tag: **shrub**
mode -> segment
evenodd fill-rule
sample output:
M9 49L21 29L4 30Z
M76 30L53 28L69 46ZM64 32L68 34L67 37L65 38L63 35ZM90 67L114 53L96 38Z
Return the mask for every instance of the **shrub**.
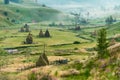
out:
M7 16L7 20L11 20L8 18Z
M3 12L4 16L8 16L8 12Z
M28 75L27 79L28 77L28 80L37 80L37 74L33 71Z
M56 71L54 75L57 76L58 76L58 71Z
M74 50L78 50L77 46L76 48L75 46Z
M0 48L0 55L7 55L8 54L4 49Z
M21 11L19 10L18 8L16 11L17 13Z
M80 26L77 26L76 28L75 26L75 30L81 30Z
M55 22L51 22L53 23L49 24L50 27L55 26L57 26Z
M46 5L44 4L42 4L42 7L46 7Z
M80 44L80 42L78 41L74 41L73 44Z
M12 19L11 22L15 23L17 21L14 19Z

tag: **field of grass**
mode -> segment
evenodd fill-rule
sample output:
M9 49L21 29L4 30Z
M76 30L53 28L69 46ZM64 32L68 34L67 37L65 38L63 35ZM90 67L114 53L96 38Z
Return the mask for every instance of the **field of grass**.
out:
M116 23L109 25L102 26L105 24L103 20L103 19L90 20L90 24L86 25L81 25L81 30L75 31L70 28L74 28L73 23L70 22L70 20L66 21L64 21L66 15L59 11L48 7L43 7L40 5L35 5L35 3L27 3L28 0L23 1L26 3L17 4L15 3L11 3L8 5L4 5L2 1L3 0L0 0L0 80L15 80L17 79L22 80L27 80L27 76L33 71L35 71L39 75L48 74L53 77L57 78L60 80L91 80L95 79L96 80L109 80L109 79L113 80L118 79L115 74L114 72L117 71L118 66L116 65L119 65L119 56L120 58L119 52L114 55L113 57L101 60L95 59L96 55L97 57L95 49L97 44L96 38L97 40L97 35L93 35L93 34L96 30L96 34L100 28L107 28L107 35L108 40L112 38L116 35L120 34L120 23ZM39 57L42 52L43 54L44 48L43 44L47 45L45 47L45 51L48 58L50 62L50 65L41 67L35 67L35 64ZM29 23L27 24L30 25L30 33L32 34L33 40L33 44L24 44L24 42L29 32L20 32L20 28L24 26L25 23ZM38 35L41 29L45 32L47 28L48 29L50 33L51 37L49 38L39 38ZM66 59L68 60L68 64L62 64L60 65L54 64L54 61L59 60L64 60ZM7 50L12 50L17 49L17 53L8 53ZM100 67L105 65L105 61L106 62L108 66L103 69ZM58 25L52 26L48 25L54 22ZM64 26L59 26L60 22L64 24ZM15 23L11 22L11 20L15 20ZM117 38L117 42L119 42L119 36ZM111 61L112 58L113 62L113 63L109 62ZM75 42L80 42L76 44L75 43ZM7 16L6 14L5 12L7 12Z
M22 80L27 80L27 76L32 70L36 70L39 73L44 73L46 74L50 72L48 71L52 72L50 74L55 76L56 73L57 75L56 77L62 80L73 80L79 78L81 79L79 80L86 80L90 74L88 73L89 69L88 70L80 68L80 65L78 64L75 66L73 66L75 62L79 62L79 61L83 63L88 60L90 59L90 57L94 56L96 52L93 50L88 50L96 46L96 37L91 37L91 33L95 31L96 30L98 30L104 27L99 27L83 28L79 31L69 30L65 28L50 27L46 25L47 26L44 26L39 23L40 24L29 24L30 26L31 33L33 37L34 44L23 44L23 41L25 41L26 37L28 34L28 32L19 32L21 26L24 26L22 25L17 25L13 28L3 28L0 32L0 48L3 49L7 49L9 48L14 49L18 49L18 52L15 54L9 54L3 53L6 55L1 55L0 58L0 68L2 73L0 75L6 74L3 76L8 76L9 78L9 79L13 80L17 78L19 78ZM63 59L68 59L69 61L69 63L65 65L50 65L45 67L31 68L26 70L20 71L23 68L28 67L32 65L35 65L35 62L38 60L39 56L43 51L43 46L44 42L46 45L46 53L50 62L51 63L56 60ZM107 26L106 27L108 31L108 38L110 38L114 36L114 34L110 33L112 29L117 33L115 34L120 34L117 31L119 23L118 24ZM40 29L44 29L43 30L44 33L47 28L49 30L51 37L49 38L39 38L38 36ZM60 73L67 74L68 70L71 69L77 69L81 74L71 76L70 74L66 77L59 77L63 75ZM81 43L79 44L72 44L76 41L78 41ZM45 71L45 72L43 71L44 69ZM56 72L57 70L58 74ZM117 77L112 77L115 78Z
M34 43L35 44L28 44L30 45L24 44L23 45L23 41L25 41L26 37L28 34L27 32L19 32L20 28L23 25L16 26L16 27L12 29L13 28L7 29L2 29L0 32L0 45L1 49L12 48L16 48L18 49L18 53L16 54L8 54L4 56L5 55L1 56L0 55L0 59L1 71L5 73L12 79L14 78L11 76L20 77L22 76L23 79L25 79L27 78L23 75L29 73L29 71L34 69L34 68L29 70L21 71L23 72L18 72L18 69L20 69L24 66L34 65L37 60L39 56L43 51L43 45L45 42L46 46L46 53L48 56L50 62L61 59L66 59L70 60L70 64L73 63L75 62L73 61L84 61L88 59L88 56L90 56L90 53L86 51L86 48L90 48L96 46L95 42L91 43L90 40L89 40L75 36L80 32L75 33L70 30L68 30L63 28L59 28L44 26L32 24L30 24L31 33L33 37ZM49 30L51 37L49 38L41 38L37 37L39 33L40 29L44 29L43 30L44 33L47 28ZM49 65L47 69L51 71L52 68L55 68L51 74L54 74L57 69L58 73L60 71L66 66L64 65L57 66L55 65ZM78 41L81 43L79 44L72 44L76 41ZM42 68L35 68L36 70L40 69L40 70L44 68L44 67ZM23 48L21 48L25 46L27 47ZM81 32L80 34L82 34ZM57 54L59 55L56 55Z

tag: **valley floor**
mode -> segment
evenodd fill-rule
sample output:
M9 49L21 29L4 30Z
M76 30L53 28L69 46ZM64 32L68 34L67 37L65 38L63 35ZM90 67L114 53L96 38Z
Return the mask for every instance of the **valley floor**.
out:
M8 78L11 80L27 80L27 76L33 71L36 71L36 73L43 74L48 74L57 79L54 80L77 80L77 78L80 80L87 80L88 75L86 69L81 69L81 63L84 64L85 64L90 60L93 58L94 59L96 55L96 51L94 51L95 46L97 45L96 42L96 37L91 34L94 32L94 31L99 29L99 27L95 28L83 28L83 29L79 31L75 31L62 28L46 27L41 26L36 24L32 24L30 25L31 31L31 33L33 37L34 44L30 44L28 45L22 43L25 41L26 37L29 34L26 32L19 32L20 28L21 27L18 27L14 29L4 29L0 31L0 41L1 53L2 53L3 49L8 50L18 50L14 53L5 54L1 54L0 58L0 80L3 78ZM45 50L47 55L50 62L50 65L43 67L34 67L34 66L40 55L44 50L44 43L46 44L46 48ZM39 38L38 36L40 29L44 29L43 30L44 33L46 29L50 29L49 30L51 37L49 38ZM55 64L54 61L59 60L64 60L66 59L68 60L68 64ZM109 36L113 35L112 32ZM76 41L80 43L75 43Z

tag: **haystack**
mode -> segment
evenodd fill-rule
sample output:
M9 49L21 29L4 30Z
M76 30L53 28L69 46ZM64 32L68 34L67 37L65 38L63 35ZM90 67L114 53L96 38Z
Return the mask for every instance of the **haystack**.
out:
M44 66L49 65L49 62L47 57L45 53L41 54L37 62L36 63L37 68L38 66L41 67L39 66Z

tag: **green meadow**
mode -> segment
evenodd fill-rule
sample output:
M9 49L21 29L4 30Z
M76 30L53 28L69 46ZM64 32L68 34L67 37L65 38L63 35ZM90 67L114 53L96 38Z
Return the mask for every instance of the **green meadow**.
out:
M42 5L37 4L31 0L24 0L23 3L16 3L10 2L10 4L8 5L3 4L3 0L0 0L0 80L119 80L120 76L119 76L120 54L119 55L120 51L119 45L120 41L120 28L119 15L117 14L118 15L113 14L113 17L118 18L118 21L111 24L106 24L104 20L105 20L106 17L98 18L89 20L88 23L79 25L81 26L79 30L74 29L76 28L74 19L73 15L54 9L42 4ZM107 40L108 44L112 43L112 42L116 44L112 45L107 46L114 53L110 53L110 56L106 58L99 59L98 56L97 50L98 40L97 42L98 36L98 32L101 28L105 28L107 31ZM36 63L39 59L44 58L42 53L45 53L47 58L48 58L49 64L50 65L36 67ZM50 37L39 37L39 35L41 28L44 34L45 33L47 29L50 33ZM20 32L21 28L23 28L25 24L28 24L29 26L30 31L26 32ZM33 39L33 40L32 44L26 44L26 38L28 37L28 33ZM35 75L38 79L32 79Z

